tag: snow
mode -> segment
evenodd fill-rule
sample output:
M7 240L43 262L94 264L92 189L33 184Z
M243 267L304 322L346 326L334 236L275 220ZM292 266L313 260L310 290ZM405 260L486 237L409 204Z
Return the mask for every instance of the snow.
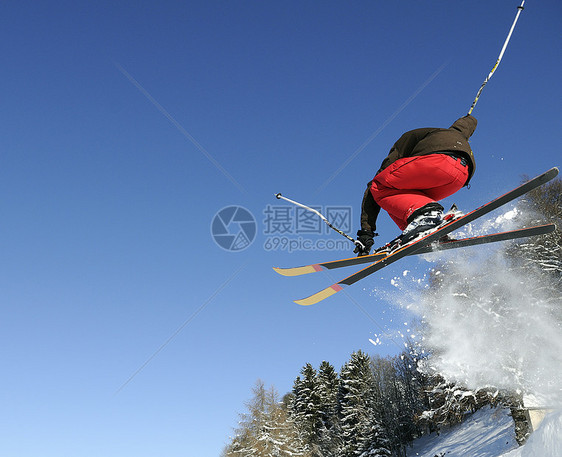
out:
M463 423L449 429L441 431L440 435L432 434L416 440L413 447L407 451L408 457L433 457L437 456L456 457L498 457L518 447L515 437L514 424L508 409L498 409L484 408L471 416Z
M518 212L516 207L512 210L507 212L502 215L498 216L495 221L496 224L501 224L505 222L513 219L518 216Z
M517 227L518 221L521 215L517 208L515 206L514 208L505 212L494 218L490 218L484 221L480 230L482 232L487 233L491 231L497 231L499 230L504 231L511 230Z
M524 395L523 399L525 407L529 408L534 407L543 407L548 404L549 399L535 393L532 394L528 393Z
M548 284L543 283L544 279L531 273L508 269L506 260L499 251L490 247L485 249L470 249L447 253L436 252L422 256L427 262L447 258L447 274L458 281L445 281L439 294L419 294L421 286L429 284L429 276L406 270L390 282L399 293L392 297L397 306L414 313L414 320L421 319L421 328L415 328L418 337L414 342L420 352L411 355L421 356L423 371L440 373L447 381L456 382L473 390L490 387L525 394L525 406L546 407L556 411L547 416L522 448L515 441L513 420L506 409L495 410L487 408L478 412L461 425L418 440L408 452L408 457L562 457L562 378L559 371L562 366L562 312L559 305L560 299L550 296ZM494 231L505 231L519 226L520 213L514 208L484 222L479 230L467 225L458 236L478 235ZM433 354L428 360L423 357L427 348ZM434 277L442 273L436 269Z
M562 350L561 313L547 292L548 287L540 286L542 279L526 272L510 271L500 251L473 249L432 253L426 260L448 259L454 261L446 263L449 275L453 275L458 281L445 281L444 288L437 297L431 294L420 297L418 288L412 286L417 280L428 285L428 276L418 277L412 272L393 279L392 285L402 293L395 296L397 306L412 312L425 324L418 340L421 346L431 348L434 355L429 368L444 375L447 380L456 381L475 389L490 386L540 396L539 406L562 407L562 379L559 372L562 362ZM485 233L492 229L502 231L511 229L521 216L521 212L514 208L482 222L483 227L473 234ZM441 272L437 269L432 273L436 276Z
M425 297L415 303L407 303L412 311L425 318L426 325L423 330L424 344L436 352L431 361L432 368L450 380L455 380L474 389L490 386L525 393L532 393L544 398L543 405L554 406L562 405L562 381L559 373L562 362L562 335L560 331L559 312L547 295L541 296L541 292L531 289L539 283L538 279L505 269L503 258L489 259L485 265L468 257L450 267L459 277L466 278L471 291L459 290L455 282L446 285L445 294Z
M369 338L369 343L370 341L373 345L378 346L376 345L381 345L382 343L381 339L378 337L376 337L376 339Z
M439 435L433 434L419 438L407 452L408 457L537 457L562 457L562 411L552 413L545 418L538 430L534 432L524 446L519 447L515 439L514 424L507 408L484 408L472 415L461 424L442 431Z
M521 453L521 457L558 457L562 456L562 411L558 411L546 416L537 431L532 434L525 446L520 449ZM512 454L508 457L520 457L517 454Z

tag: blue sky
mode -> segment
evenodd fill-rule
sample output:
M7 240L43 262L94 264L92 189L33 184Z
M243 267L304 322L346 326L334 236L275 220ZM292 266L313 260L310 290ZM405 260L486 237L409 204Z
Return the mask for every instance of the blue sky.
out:
M300 307L291 300L305 297L350 273L345 271L293 279L276 275L270 267L299 265L349 256L351 250L299 251L266 251L265 208L281 204L273 197L276 192L311 205L353 207L355 232L363 190L392 144L405 130L427 126L448 126L466 112L497 57L517 10L514 1L282 2L278 1L4 2L0 8L2 110L1 115L0 343L3 348L1 403L0 454L16 456L218 456L258 378L286 393L303 364L330 360L338 369L357 348L384 355L398 353L401 341L374 347L368 340L383 329L394 332L407 317L393 305L391 279L407 268L421 273L431 265L409 259L311 308ZM472 141L478 168L470 190L463 189L453 198L463 210L471 209L517 185L522 174L535 175L560 163L560 1L527 2L502 63L485 90L473 114L480 122ZM227 252L216 245L209 230L215 213L233 204L247 208L257 219L257 238L241 252ZM378 228L382 241L394 237L398 230L384 214ZM317 235L313 239L340 240L336 233Z

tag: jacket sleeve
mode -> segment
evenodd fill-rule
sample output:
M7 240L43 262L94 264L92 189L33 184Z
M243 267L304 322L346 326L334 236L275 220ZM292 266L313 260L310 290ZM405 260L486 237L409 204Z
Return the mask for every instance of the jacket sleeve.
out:
M362 201L361 210L361 230L370 231L374 232L376 229L376 221L381 208L375 201L370 191L371 182L369 182Z
M477 120L471 115L467 115L456 120L450 128L459 131L465 138L469 139L474 132L476 128L477 124Z

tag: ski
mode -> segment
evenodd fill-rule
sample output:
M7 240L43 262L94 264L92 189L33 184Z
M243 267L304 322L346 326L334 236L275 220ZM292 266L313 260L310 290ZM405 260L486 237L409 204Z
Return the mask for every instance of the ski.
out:
M419 250L411 255L417 255L432 252L452 249L496 242L541 235L549 233L555 230L555 225L548 224L509 231L457 239L438 240L437 242ZM364 256L349 258L308 265L297 267L282 268L278 267L272 268L278 273L284 276L298 276L321 271L369 263L373 263L388 255L389 251L383 251Z
M534 226L526 228L503 232L459 239L454 239L439 241L436 245L432 245L422 248L415 253L415 255L427 253L435 251L439 251L472 246L516 239L547 234L555 231L556 227L554 224L545 224L547 225Z
M411 255L423 248L427 247L449 233L504 205L551 180L558 175L558 168L553 168L495 199L466 214L443 225L422 237L396 249L387 255L368 266L332 285L306 298L294 301L303 306L312 305L341 291L345 287L353 284L373 273L389 265L406 256Z

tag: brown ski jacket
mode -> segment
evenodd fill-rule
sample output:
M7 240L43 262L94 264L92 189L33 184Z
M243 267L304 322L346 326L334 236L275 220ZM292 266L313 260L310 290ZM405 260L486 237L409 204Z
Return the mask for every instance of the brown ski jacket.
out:
M469 169L469 181L473 175L475 170L475 159L468 140L475 130L477 125L477 121L472 115L467 115L455 121L451 127L447 129L437 128L421 128L409 131L403 134L390 150L390 152L383 162L377 174L385 168L400 158L418 156L430 154L438 152L447 152L464 157L468 159Z
M475 131L477 124L477 119L469 114L455 121L450 128L419 128L404 133L393 146L388 155L383 161L377 174L400 158L418 156L439 153L449 154L467 159L469 170L469 176L465 184L467 185L474 174L476 166L473 152L470 147L468 140ZM374 231L376 226L376 221L380 208L373 198L370 192L371 182L369 182L365 192L361 208L361 230Z

